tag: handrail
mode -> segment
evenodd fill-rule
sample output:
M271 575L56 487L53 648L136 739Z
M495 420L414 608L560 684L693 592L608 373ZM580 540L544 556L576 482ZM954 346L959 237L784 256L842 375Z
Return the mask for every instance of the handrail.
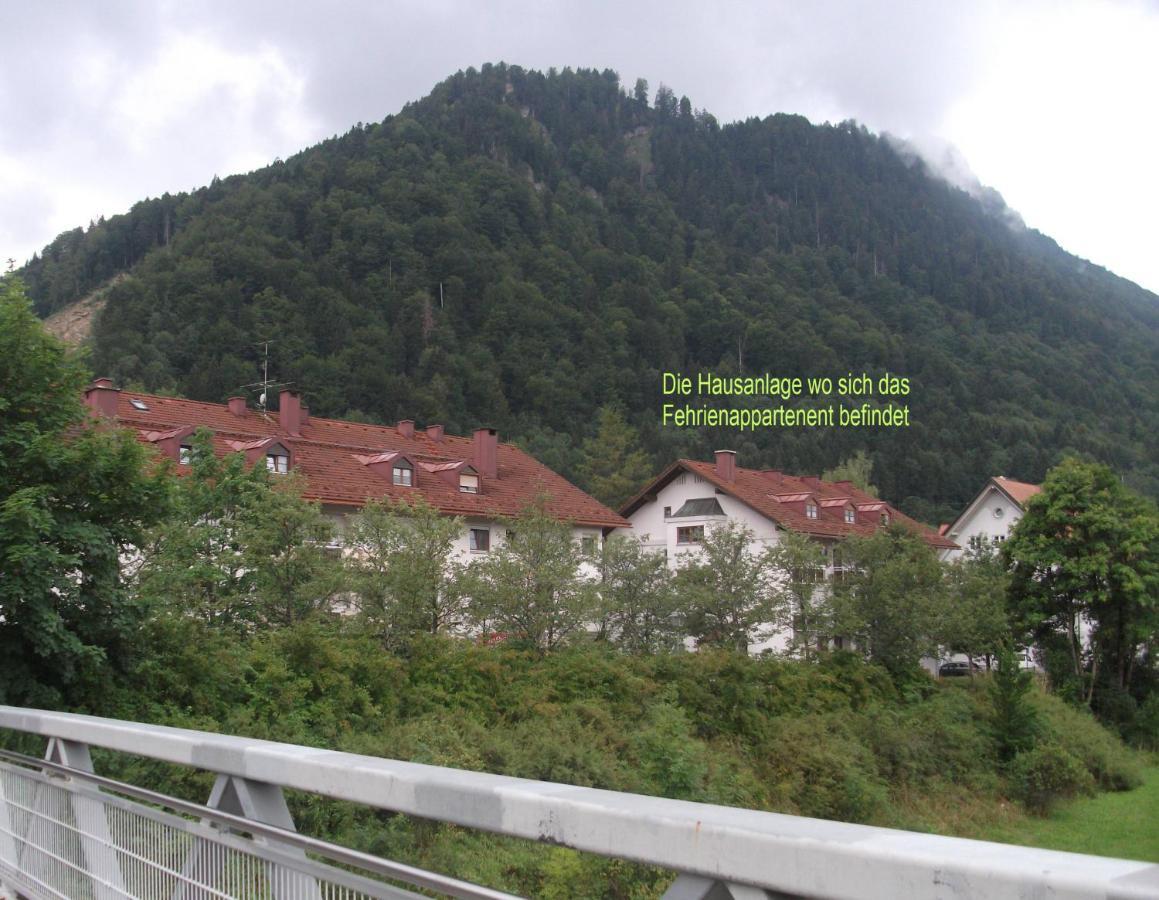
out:
M488 831L558 844L589 852L799 896L846 898L1010 897L1159 898L1159 865L911 832L494 775L241 737L74 714L0 706L0 727L57 738Z
M387 878L400 880L453 897L475 900L519 900L513 895L490 889L400 863L386 860L293 831L239 816L56 763L0 749L0 760L65 776L108 791L221 826L242 830L254 836L271 839L280 845L318 854L330 860Z

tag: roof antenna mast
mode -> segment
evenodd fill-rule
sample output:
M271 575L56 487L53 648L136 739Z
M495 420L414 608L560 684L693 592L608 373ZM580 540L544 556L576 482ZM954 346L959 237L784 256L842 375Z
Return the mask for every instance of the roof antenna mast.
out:
M288 387L292 382L275 383L269 380L269 346L276 341L271 340L259 341L255 346L263 347L262 379L260 382L244 385L244 389L259 389L258 405L264 415L268 411L269 392L272 387Z

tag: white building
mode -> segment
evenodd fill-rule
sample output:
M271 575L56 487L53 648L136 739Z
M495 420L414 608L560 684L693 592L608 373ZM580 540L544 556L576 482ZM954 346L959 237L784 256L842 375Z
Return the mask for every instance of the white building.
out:
M945 536L958 546L942 550L940 555L943 560L955 560L965 553L972 539L979 537L997 543L1005 541L1011 530L1025 512L1025 506L1030 498L1041 492L1041 486L1012 480L1002 476L996 476L991 478L980 492L956 520L944 530Z
M666 554L670 568L677 569L686 555L700 552L698 546L707 531L727 521L740 522L752 531L754 551L775 545L785 530L803 533L820 542L828 557L827 578L832 576L839 555L833 552L841 540L851 535L865 535L895 523L908 528L940 552L956 549L954 542L900 512L886 501L865 493L848 481L828 482L812 476L793 477L776 470L759 470L737 467L735 451L716 451L714 463L682 459L671 464L620 510L631 525L632 532L648 549ZM781 634L750 648L751 652L783 647L789 635Z
M244 453L249 461L279 474L295 471L306 480L305 498L319 502L324 512L333 517L340 533L348 520L370 500L413 501L420 498L444 514L463 518L465 527L456 545L459 555L474 559L501 545L507 533L503 520L513 517L542 498L548 515L572 523L576 543L593 553L609 531L629 525L626 520L514 445L501 443L494 429L478 428L469 438L446 434L441 424L418 429L410 419L384 426L313 417L297 392L281 391L277 412L248 408L244 397L232 397L225 405L119 390L107 379L98 379L85 392L85 403L97 414L135 432L139 440L173 460L179 473L188 472L189 437L200 427L211 430L216 454Z

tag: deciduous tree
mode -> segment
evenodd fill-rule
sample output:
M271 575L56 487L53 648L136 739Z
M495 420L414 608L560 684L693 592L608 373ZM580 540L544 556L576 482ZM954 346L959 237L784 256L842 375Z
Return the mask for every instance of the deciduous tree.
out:
M542 503L537 503L515 518L503 521L508 531L506 540L468 568L465 578L470 598L471 617L479 628L505 635L507 639L528 644L546 652L554 649L595 621L597 596L594 581L582 572L583 559L573 539L571 526L548 515Z
M13 276L0 277L0 656L0 696L5 702L53 705L62 702L86 675L92 675L117 656L135 629L136 611L124 588L120 557L141 540L145 528L165 510L165 482L146 473L144 452L129 433L100 426L90 420L80 400L86 373L64 346L47 333L31 311L19 281Z
M674 649L683 637L683 622L678 613L677 598L664 554L647 550L637 537L613 534L605 543L601 560L600 604L602 628L606 638L628 653L641 654Z
M762 639L780 618L784 607L783 599L778 589L775 566L767 550L757 548L752 531L742 524L731 521L706 530L699 552L692 551L687 554L675 577L681 606L689 633L702 645L713 645L747 651L749 645Z
M880 663L895 674L902 674L917 666L922 656L936 649L936 629L944 610L945 588L942 568L932 549L919 538L898 525L867 536L847 539L844 548L849 573L835 589L836 627L838 633L850 637L868 658Z
M438 633L453 629L463 623L466 612L461 583L461 565L454 560L453 548L464 527L462 518L444 516L420 498L414 503L371 502L364 507L347 533L346 545L351 554L349 564L350 580L362 618L388 646L402 646L416 633Z
M1101 673L1121 690L1130 686L1140 648L1159 627L1159 517L1154 504L1128 491L1109 467L1070 458L1048 472L1041 494L1031 499L1026 511L1002 549L1012 569L1011 610L1017 624L1031 636L1059 632L1067 635L1074 676L1086 682L1088 703ZM1093 625L1089 650L1083 646L1079 623L1085 619Z

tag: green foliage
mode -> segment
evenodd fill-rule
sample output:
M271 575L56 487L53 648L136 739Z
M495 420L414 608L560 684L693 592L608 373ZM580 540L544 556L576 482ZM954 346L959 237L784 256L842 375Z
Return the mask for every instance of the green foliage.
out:
M1036 716L1042 727L1042 737L1061 746L1081 762L1101 790L1128 790L1140 784L1141 774L1137 759L1113 734L1101 725L1096 718L1084 709L1078 709L1044 692L1031 695L1036 707Z
M843 460L836 466L823 472L821 476L822 480L834 482L841 481L850 481L856 488L874 497L879 496L877 489L871 482L873 465L873 461L863 449L859 449L850 457Z
M853 569L834 589L835 625L838 633L850 637L867 657L881 664L896 676L911 672L916 668L921 657L933 651L935 633L945 605L945 591L942 570L933 552L922 540L900 526L876 531L872 536L849 538L843 548L845 563Z
M334 527L317 505L302 499L303 482L295 476L271 476L264 466L250 466L240 452L220 458L214 455L211 434L202 428L191 440L191 472L174 483L174 514L159 525L142 545L142 556L137 573L137 590L144 600L192 615L206 623L245 631L260 626L285 626L330 609L330 600L340 588L339 563L327 548Z
M781 604L791 629L788 653L806 660L814 658L825 649L834 633L833 607L823 578L827 561L821 544L805 535L784 530L769 555L770 562L779 575Z
M990 691L993 708L992 729L1000 760L1007 762L1034 747L1040 731L1037 714L1029 696L1032 689L1032 676L1027 672L1021 671L1016 656L1009 645L1002 645L997 653L998 665L990 683Z
M676 586L684 619L686 633L695 638L699 645L723 647L747 652L748 646L765 636L765 628L777 621L782 612L783 602L777 587L775 567L768 550L754 551L753 532L738 521L731 521L706 527L703 539L698 548L685 553L676 575Z
M0 697L6 703L52 706L100 689L137 625L136 608L125 593L119 560L166 507L165 483L145 473L144 453L129 433L90 426L79 397L86 376L78 363L35 317L15 276L0 277L0 610L0 648L4 661Z
M1159 630L1159 516L1154 504L1130 492L1109 467L1070 458L1049 472L1040 495L1034 497L1004 547L1004 555L1012 567L1011 602L1016 623L1026 632L1037 637L1062 632L1067 638L1073 676L1086 684L1085 699L1089 704L1101 674L1122 691L1130 688L1138 655ZM1089 654L1084 648L1078 624L1084 618L1093 623Z
M445 517L420 498L416 503L371 502L364 506L348 530L345 543L350 554L349 565L350 584L357 599L359 612L365 624L389 646L406 646L416 633L436 634L462 625L467 614L460 584L461 569L452 551L464 528L461 518Z
M681 645L683 634L678 597L673 585L665 556L645 548L640 539L615 533L605 541L600 562L601 578L599 587L601 636L628 653L641 654L677 649Z
M597 430L594 436L585 440L582 447L582 458L578 471L581 484L595 497L612 508L617 508L643 487L655 473L649 457L640 447L637 432L629 425L621 411L614 407L604 407L599 410L597 418Z
M964 556L947 568L948 595L943 614L935 625L938 642L952 652L965 653L970 660L982 656L992 658L1011 635L1006 606L1009 576L996 546L984 539L974 538Z
M551 444L566 475L581 481L581 449L602 409L619 408L651 460L705 457L735 436L714 432L671 434L654 427L660 372L711 368L796 375L902 374L912 378L911 427L890 431L769 429L745 439L743 463L815 472L866 453L880 492L927 522L953 517L994 471L1036 481L1069 448L1108 461L1145 492L1159 495L1159 467L1147 437L1159 429L1159 382L1153 365L1159 314L1152 295L1094 266L1084 265L1037 232L1014 228L998 195L969 196L928 173L923 164L853 122L816 126L795 115L774 115L721 126L707 112L689 116L671 89L653 109L646 81L627 94L614 73L566 69L547 74L500 64L456 73L406 109L254 172L137 204L128 214L62 235L23 271L41 314L57 309L121 274L93 328L97 368L120 381L217 402L256 377L258 358L252 335L277 332L272 362L279 377L308 387L315 415L361 414L376 422L415 417L461 431L485 422L530 445Z
M1016 795L1030 811L1040 815L1047 815L1058 800L1093 792L1094 782L1080 761L1058 744L1047 742L1015 756L1011 765L1011 780Z
M470 598L470 613L475 625L483 631L501 634L508 640L547 652L584 631L585 626L594 619L597 608L595 584L582 572L583 558L572 537L572 525L552 519L541 503L526 510L519 517L503 521L508 533L503 544L469 566L463 577L464 589Z

